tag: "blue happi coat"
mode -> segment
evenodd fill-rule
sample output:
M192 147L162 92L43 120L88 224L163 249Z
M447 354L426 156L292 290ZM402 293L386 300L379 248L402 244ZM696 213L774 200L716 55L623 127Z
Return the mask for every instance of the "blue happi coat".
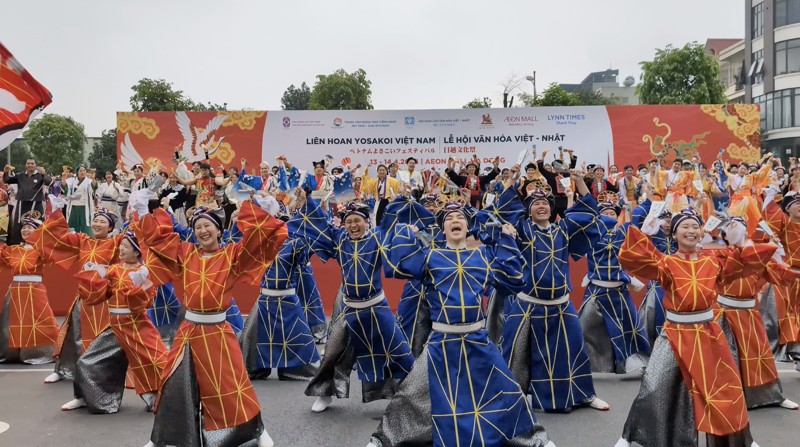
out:
M469 446L500 446L517 436L531 431L536 423L526 398L495 345L489 343L486 330L480 327L484 319L483 298L490 284L497 282L511 289L521 286L523 261L512 236L497 235L486 245L476 248L425 247L409 226L401 225L387 235L386 245L391 247L387 255L391 266L386 273L390 276L416 279L422 282L434 327L427 344L428 381L433 432L433 445L437 447L458 445ZM478 329L466 334L458 334L437 330L436 324L463 325L478 322Z
M383 294L381 275L384 259L382 240L384 232L382 228L369 228L364 236L358 239L352 239L344 228L337 228L332 225L328 216L319 203L309 197L299 213L292 217L287 225L290 233L303 240L313 249L322 260L336 259L341 269L343 292L346 300L361 301L376 299ZM402 379L411 369L414 359L406 339L384 297L376 305L364 308L346 306L331 324L337 324L338 319L344 319L355 357L355 365L360 380L367 382L380 382L387 378Z
M577 204L566 211L565 218L543 227L522 216L525 210L517 195L505 191L498 200L498 206L516 227L518 232L517 244L527 265L523 272L522 294L540 301L536 303L515 296L503 330L502 350L504 356L518 380L531 395L534 409L569 411L572 407L590 402L595 396L590 365L577 312L568 297L572 289L569 270L569 256L585 256L590 250L591 216L584 211L589 195L581 197ZM563 301L559 304L545 304L556 300Z

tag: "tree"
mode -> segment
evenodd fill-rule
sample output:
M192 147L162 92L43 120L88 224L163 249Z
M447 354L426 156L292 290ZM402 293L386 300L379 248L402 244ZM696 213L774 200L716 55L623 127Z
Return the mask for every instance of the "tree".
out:
M311 95L311 91L307 84L304 81L299 88L294 86L294 84L290 85L284 93L281 99L281 106L283 110L308 110L310 106Z
M705 52L705 47L694 41L677 50L670 45L663 49L657 49L654 60L641 63L642 69L641 82L637 88L637 94L642 104L718 104L726 102L723 87L720 81L719 67L717 61Z
M0 151L0 162L4 165L9 162L8 157L8 151L11 152L10 164L15 167L18 171L22 171L27 160L33 156L25 143L24 139L17 139L11 143L8 147Z
M492 106L491 99L487 97L482 98L484 99L476 98L465 104L462 108L466 109L473 108L491 108Z
M342 68L329 75L318 75L309 100L309 109L314 110L369 110L373 109L371 102L371 83L366 77L366 73L362 68L352 73L348 73Z
M114 172L117 162L117 146L116 129L107 129L102 132L100 140L94 143L92 151L88 158L88 163L90 167L97 169L98 176L102 177L106 171Z
M137 82L137 84L131 87L134 93L130 98L130 103L132 110L137 112L156 111L214 111L227 110L227 102L222 105L209 103L197 103L185 96L183 91L174 89L172 84L163 79L156 80L147 78L143 78Z
M44 166L48 172L61 173L63 165L75 166L83 161L83 150L87 140L83 125L75 121L71 118L55 114L44 114L41 119L33 121L22 135L37 164Z
M618 100L615 96L607 97L597 90L580 89L570 94L573 98L573 105L589 106L594 105L612 105L617 104Z
M536 106L570 106L575 105L575 97L566 92L558 83L553 82L543 91L540 97L536 98Z

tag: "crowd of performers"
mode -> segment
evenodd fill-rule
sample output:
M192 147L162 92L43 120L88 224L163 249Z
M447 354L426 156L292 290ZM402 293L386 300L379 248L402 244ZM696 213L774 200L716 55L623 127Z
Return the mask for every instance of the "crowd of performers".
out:
M86 182L83 192L68 191L66 205L51 194L50 215L34 205L13 220L23 243L3 245L0 262L15 275L0 308L0 361L56 365L46 384L72 378L75 397L61 409L117 413L125 388L132 388L156 416L147 446L272 446L252 382L275 374L279 380L308 380L305 395L315 397L311 412L323 412L337 398L348 398L352 370L361 383L363 403L388 398L388 406L367 447L485 445L554 447L534 412L568 413L580 405L605 412L610 407L595 392L592 373L641 374L641 385L617 446L697 446L701 432L709 445L753 447L747 411L770 405L795 410L799 406L783 395L775 361L800 362L800 165L792 158L787 169L767 155L756 164L729 165L721 153L708 168L698 157L667 164L662 155L635 168L586 166L567 148L551 163L533 151L533 162L500 170L497 159L483 171L478 160L450 160L444 172L418 170L412 157L401 171L395 166L334 166L328 157L304 172L281 155L273 168L263 162L255 173L244 159L239 169L213 171L207 163L173 169L134 167L128 189L115 186L124 173L107 174L106 188ZM48 268L69 268L77 264L78 292L61 328L57 326L42 279ZM337 262L343 280L328 324L309 260L313 255ZM239 282L260 283L260 294L244 323L231 292ZM577 311L571 300L570 258L587 260L583 302ZM382 286L382 276L406 280L396 314L390 309ZM23 174L5 175L5 183L40 184L46 179L34 166ZM629 289L647 291L638 310ZM182 283L180 298L172 285Z

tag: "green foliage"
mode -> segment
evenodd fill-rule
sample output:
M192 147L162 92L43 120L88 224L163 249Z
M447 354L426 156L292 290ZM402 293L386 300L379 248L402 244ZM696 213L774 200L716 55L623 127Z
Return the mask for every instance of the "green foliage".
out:
M604 105L612 105L617 103L616 97L604 97L600 91L582 89L568 94L558 83L551 83L535 100L532 94L524 92L518 94L518 99L525 107L544 106L581 106Z
M95 142L91 153L88 158L89 167L96 168L98 173L98 177L102 177L106 171L114 172L117 162L117 146L116 129L107 129L102 132L100 140Z
M156 80L147 78L143 78L135 85L131 87L134 93L130 98L130 103L132 110L137 112L160 111L220 111L227 110L227 104L198 103L185 96L183 91L174 89L172 84L163 79Z
M8 147L0 151L0 164L4 165L9 163L8 156L8 152L9 150L11 155L10 164L16 168L18 172L22 172L24 170L24 166L27 160L33 157L23 139L17 139L11 143Z
M373 109L371 102L371 83L366 77L366 73L362 68L350 74L342 68L329 75L318 75L309 100L309 109L314 110L369 110Z
M462 107L463 109L476 108L491 108L492 106L491 99L487 97L481 98L483 99L477 98L473 99Z
M298 89L294 84L290 85L284 93L281 99L281 106L283 110L308 110L310 106L311 95L311 91L307 84L303 82Z
M83 161L83 150L86 143L86 137L83 125L75 121L71 118L55 114L44 114L40 119L34 120L23 134L26 144L38 165L44 166L47 171L61 173L63 165L76 166Z
M713 56L707 54L703 45L694 42L677 49L669 45L664 49L657 49L655 59L641 63L643 71L637 93L642 104L720 104L726 102L723 87L721 83L718 63Z

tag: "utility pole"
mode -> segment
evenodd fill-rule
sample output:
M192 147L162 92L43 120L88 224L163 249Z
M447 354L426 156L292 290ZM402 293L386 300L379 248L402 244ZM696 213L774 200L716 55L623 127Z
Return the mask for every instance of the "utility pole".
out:
M531 82L532 82L533 88L534 101L535 103L537 97L536 76L536 72L534 69L532 76L528 76L527 75L525 79Z

